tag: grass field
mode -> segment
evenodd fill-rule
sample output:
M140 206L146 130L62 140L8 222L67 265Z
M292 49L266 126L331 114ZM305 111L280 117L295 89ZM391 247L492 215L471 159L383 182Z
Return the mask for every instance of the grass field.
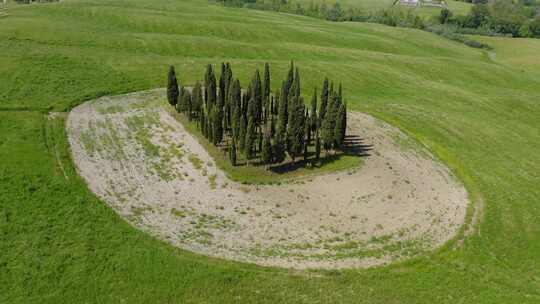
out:
M0 204L0 303L119 303L475 303L538 303L540 299L540 128L540 74L535 70L537 40L488 39L495 48L495 56L421 31L357 23L333 23L297 16L208 5L208 1L69 0L56 4L8 7L9 16L0 18ZM476 232L462 242L453 242L429 256L379 269L308 273L265 268L207 258L170 247L129 226L89 191L72 170L61 115L49 121L47 111L64 111L92 97L164 86L167 65L175 64L182 83L193 84L207 63L230 61L244 84L253 70L268 61L273 65L273 80L282 79L292 58L300 67L306 95L310 93L323 74L343 83L350 108L366 111L397 126L429 148L463 180L475 204L483 207L483 217Z

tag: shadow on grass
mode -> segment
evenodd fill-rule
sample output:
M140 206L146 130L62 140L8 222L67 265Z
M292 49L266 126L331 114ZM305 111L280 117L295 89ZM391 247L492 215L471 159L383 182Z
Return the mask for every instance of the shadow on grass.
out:
M344 156L365 157L370 156L369 152L373 149L372 145L364 144L362 139L356 135L347 135L344 141L341 151L329 152L327 153L323 152L319 161L315 161L315 152L311 151L308 153L308 157L307 161L302 158L293 163L290 159L288 162L269 167L269 170L278 174L284 174L303 168L309 167L310 163L312 168L320 168L340 160Z

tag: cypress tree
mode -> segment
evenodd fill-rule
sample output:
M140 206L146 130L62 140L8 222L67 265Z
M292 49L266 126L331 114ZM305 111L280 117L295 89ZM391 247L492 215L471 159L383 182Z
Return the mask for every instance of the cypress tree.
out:
M260 124L262 117L263 94L262 89L262 85L259 70L257 69L255 73L254 77L252 81L252 87L251 102L253 102L253 111L252 115L255 124Z
M321 147L321 143L319 135L317 133L316 137L315 146L315 156L317 161L321 160L320 159Z
M342 85L340 81L338 89L338 98L340 103L344 102L343 101L342 89Z
M178 113L182 113L184 109L183 102L184 104L184 91L185 91L183 87L180 87L179 90L179 97L177 98L177 102L175 106L176 109Z
M215 132L214 126L214 122L216 114L216 112L215 107L212 107L209 111L208 115L207 128L208 135L208 139L211 143L215 143L214 138L214 130Z
M245 150L246 143L245 138L246 140L247 126L247 121L245 115L241 115L240 121L239 140L239 148L241 152L244 152Z
M240 83L238 79L236 79L233 84L230 90L230 94L231 116L231 126L233 137L237 142L240 128L241 110L241 92Z
M278 89L276 89L276 90L273 97L274 98L272 106L272 115L278 115L279 102L281 91Z
M288 113L288 125L292 124L291 123L292 114L291 113L296 110L296 107L298 107L298 103L300 100L300 77L299 72L297 67L296 70L294 81L288 96L289 96ZM295 119L299 119L299 116L294 118Z
M264 138L264 132L262 126L257 132L257 127L255 132L257 135L256 134L257 140L257 150L258 151L254 151L253 155L254 155L258 152L262 150L262 145Z
M263 92L263 97L266 98L270 96L270 90L271 92L270 83L271 79L270 78L270 73L269 64L267 63L265 63L264 73Z
M232 166L236 166L237 161L236 148L235 140L233 139L230 146L229 151L229 156Z
M287 114L288 102L286 92L286 84L284 83L282 87L281 94L279 100L278 118L278 122L277 133L283 138L281 139L285 138L285 137L287 126L288 119Z
M278 163L282 163L285 159L285 146L284 139L278 132L273 140L272 145L273 162Z
M337 112L335 125L334 134L334 140L336 147L341 147L343 143L344 137L344 126L346 117L345 113L346 109L344 104L340 104Z
M207 67L207 70L205 78L205 98L206 102L207 110L211 110L215 104L216 102L217 95L216 90L216 80L214 72L212 65L209 64Z
M304 116L304 127L305 145L306 147L310 145L311 143L311 121L309 115L309 113L306 108L306 112Z
M343 116L341 117L342 121L342 127L341 131L342 141L343 143L346 137L347 121L347 104L345 101L343 104L344 107Z
M271 132L270 127L268 124L265 128L264 134L262 142L261 155L262 161L265 165L265 168L268 169L268 165L272 162L273 157L272 153Z
M324 148L328 154L328 150L331 149L333 142L334 139L333 134L333 128L332 121L330 113L329 113L325 115L325 117L322 122L321 129L321 138L323 142Z
M295 71L294 86L294 91L291 93L293 93L295 97L300 97L301 89L300 80L300 76L298 67L297 66Z
M201 86L199 81L197 81L192 91L192 109L194 112L194 114L199 120L201 115L200 114L202 102L202 99Z
M182 103L184 107L184 112L185 112L187 116L189 121L191 121L191 101L192 97L190 92L188 91L190 90L184 90L183 98L183 102Z
M311 135L311 133L316 131L317 125L317 90L315 87L311 102L311 108L309 117L310 123L310 130L309 135Z
M199 121L200 119L200 128L201 132L205 138L207 138L206 129L206 117L204 109L201 109L200 116Z
M317 117L317 90L315 87L314 92L311 100L311 104L310 115L312 117Z
M217 97L218 101L218 102L222 107L225 103L225 97L226 81L227 73L225 63L221 63L221 67L219 81L219 89Z
M293 85L294 77L294 65L293 61L291 61L290 66L287 77L284 83L285 92L285 96L288 97L290 90L291 86Z
M304 141L304 113L305 109L302 97L298 97L294 96L292 100L290 107L291 111L289 114L289 121L287 127L287 147L288 153L291 157L294 163L297 156L301 155L303 151Z
M321 124L325 117L328 101L329 94L328 89L328 78L325 77L321 93L321 101L319 113L319 122L320 120Z
M171 65L169 69L168 75L167 94L168 101L170 105L175 106L176 106L178 100L179 94L179 89L174 67Z
M213 127L213 132L212 136L214 145L219 145L219 144L223 139L223 108L219 106L215 106L213 110L213 117L212 121Z
M244 152L246 160L249 162L249 160L253 158L254 143L255 137L255 129L256 127L255 122L253 117L249 117L246 131L245 136L245 143Z

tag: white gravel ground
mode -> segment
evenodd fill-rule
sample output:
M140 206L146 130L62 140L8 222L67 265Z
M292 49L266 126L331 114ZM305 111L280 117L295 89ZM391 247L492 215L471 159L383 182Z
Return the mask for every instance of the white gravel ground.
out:
M164 93L162 89L111 97L106 97L80 105L70 113L67 126L74 161L79 173L86 181L90 189L134 225L181 248L211 256L265 265L300 269L311 268L329 269L370 267L413 256L440 246L454 236L464 221L468 200L467 192L443 165L397 129L362 113L350 112L348 134L361 138L364 145L373 145L361 169L317 176L282 185L249 186L237 184L227 178L204 149L163 107Z

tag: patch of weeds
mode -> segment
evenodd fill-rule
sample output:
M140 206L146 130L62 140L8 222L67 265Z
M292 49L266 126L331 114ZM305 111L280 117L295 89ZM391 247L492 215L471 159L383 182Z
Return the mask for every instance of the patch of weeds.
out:
M184 211L176 209L177 208L173 208L172 210L171 208L171 214L175 216L176 217L180 218L184 218L186 217L186 213Z
M216 189L217 184L216 181L217 175L214 174L214 175L209 176L208 178L210 185L211 189Z
M193 165L195 169L200 170L202 167L202 161L194 154L190 154L188 157L188 159L192 165Z

